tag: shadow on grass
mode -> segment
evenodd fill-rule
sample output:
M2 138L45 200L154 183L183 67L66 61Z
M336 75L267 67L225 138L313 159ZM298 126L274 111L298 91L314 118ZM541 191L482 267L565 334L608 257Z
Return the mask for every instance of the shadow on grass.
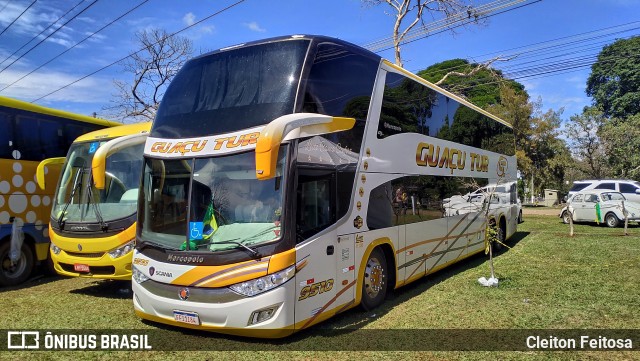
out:
M103 280L96 280L86 287L72 290L69 292L71 293L96 297L115 299L131 299L133 294L131 288L131 281Z
M64 279L63 277L56 275L51 275L35 274L30 278L21 284L13 286L8 286L0 287L0 291L11 291L20 290L28 288L42 285L57 281Z
M364 311L361 307L357 306L337 316L282 339L258 339L227 335L198 330L186 329L144 320L142 322L176 336L175 340L180 334L193 336L199 339L198 345L206 347L207 343L220 347L219 343L223 343L227 349L238 350L242 349L251 350L260 345L265 345L271 348L283 347L283 349L298 347L319 342L326 342L328 337L332 339L336 336L345 336L363 328L386 314L399 305L428 290L434 286L458 274L485 264L488 259L482 252L469 258L438 271L389 293L384 303L373 311ZM516 232L507 243L510 247L514 247L529 235L529 232Z

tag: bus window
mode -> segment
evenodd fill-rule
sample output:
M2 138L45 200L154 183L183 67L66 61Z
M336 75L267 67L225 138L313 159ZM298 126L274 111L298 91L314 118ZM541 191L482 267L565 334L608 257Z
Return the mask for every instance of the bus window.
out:
M8 114L0 113L0 129L3 129L0 133L0 158L9 158L11 157L13 134L13 125L10 118Z
M25 160L39 160L43 159L41 152L41 146L39 134L38 132L33 130L38 129L38 119L30 117L18 116L16 122L16 130L15 128L16 138L14 148L20 152L20 159Z
M63 128L60 123L46 120L40 120L39 129L39 135L42 142L42 154L43 158L48 158L57 157L65 154L67 150L64 143Z
M297 223L297 232L300 239L305 239L314 234L319 232L335 222L335 173L332 171L300 169L299 173L297 195L297 207L296 211Z

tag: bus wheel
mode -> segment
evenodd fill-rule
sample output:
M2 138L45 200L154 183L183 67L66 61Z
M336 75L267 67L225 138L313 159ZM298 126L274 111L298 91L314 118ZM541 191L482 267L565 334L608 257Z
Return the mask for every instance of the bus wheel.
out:
M495 229L496 235L496 240L493 241L492 244L493 253L496 254L500 253L503 250L504 246L503 244L506 242L505 237L505 231L503 227L501 226L497 226L493 221L490 226Z
M362 305L365 310L371 310L380 305L384 300L386 294L388 273L386 261L384 254L378 246L370 254L365 266L362 293Z
M615 214L611 213L608 213L605 217L605 221L607 226L613 228L617 227L619 222L619 221Z
M27 280L33 270L34 262L33 254L29 246L23 242L21 249L20 257L15 263L11 261L9 256L11 245L8 241L0 245L0 285L5 286L10 286L17 285Z

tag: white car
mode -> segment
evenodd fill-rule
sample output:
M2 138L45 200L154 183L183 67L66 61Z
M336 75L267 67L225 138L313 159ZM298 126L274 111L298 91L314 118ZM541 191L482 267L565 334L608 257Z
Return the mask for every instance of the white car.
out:
M628 213L629 221L640 221L640 203L628 201L622 193L613 191L605 191L591 190L578 192L571 197L567 202L567 206L562 209L559 215L564 223L569 223L570 219L569 206L572 211L574 222L603 222L610 227L617 227L624 218L622 205L624 200L624 206Z
M623 194L628 201L640 202L640 182L629 180L612 180L606 179L604 180L588 180L574 181L572 186L568 193L568 198L570 198L577 192L590 190L605 191L616 191Z

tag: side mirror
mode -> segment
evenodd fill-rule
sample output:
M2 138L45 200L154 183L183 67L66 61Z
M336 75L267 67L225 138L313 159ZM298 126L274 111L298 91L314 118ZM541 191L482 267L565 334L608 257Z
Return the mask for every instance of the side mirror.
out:
M264 180L274 178L278 154L279 147L286 135L295 129L299 129L300 135L302 137L331 133L351 129L355 124L355 118L335 117L312 113L295 113L282 116L270 122L261 132L256 144L255 152L256 168L256 175L257 179Z
M39 187L43 190L45 189L45 167L49 165L64 164L66 157L57 157L55 158L49 158L42 161L38 165L36 171L36 179Z
M145 142L148 135L148 133L140 133L131 135L119 137L111 140L102 145L95 153L92 160L92 170L94 186L98 189L104 189L106 181L106 161L107 157L125 148L141 144Z

